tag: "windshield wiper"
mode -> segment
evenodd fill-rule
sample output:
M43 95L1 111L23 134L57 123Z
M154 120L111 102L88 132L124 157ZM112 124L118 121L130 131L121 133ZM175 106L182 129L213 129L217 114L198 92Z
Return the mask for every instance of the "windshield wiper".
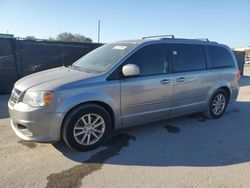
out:
M67 67L75 70L81 70L81 67L75 66L76 65L71 65Z
M68 67L73 69L76 70L83 71L81 72L92 73L90 71L83 68L75 65L70 65L72 66L68 66Z

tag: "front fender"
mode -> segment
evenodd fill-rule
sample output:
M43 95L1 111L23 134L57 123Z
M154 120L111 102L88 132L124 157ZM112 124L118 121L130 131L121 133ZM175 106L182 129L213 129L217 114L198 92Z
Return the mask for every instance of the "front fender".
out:
M120 118L119 99L117 96L117 101L113 100L110 96L104 93L90 92L84 92L86 93L81 93L74 95L70 95L72 96L65 97L60 101L58 106L56 110L57 113L61 114L61 123L60 123L62 126L63 120L68 112L73 108L78 105L86 102L90 102L92 101L105 103L107 105L111 107L114 113L114 119L115 123L114 128L117 128L121 126Z
M115 112L119 107L116 101L114 101L111 97L106 94L102 93L88 92L89 93L84 93L73 95L62 100L57 109L57 112L62 113L67 113L69 110L78 105L85 102L92 102L90 101L102 102L110 106L113 110Z

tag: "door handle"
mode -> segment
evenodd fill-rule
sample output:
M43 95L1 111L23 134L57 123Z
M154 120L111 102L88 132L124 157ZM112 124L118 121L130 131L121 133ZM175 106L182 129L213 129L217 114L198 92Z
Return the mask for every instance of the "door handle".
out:
M162 84L167 84L171 83L171 80L169 79L164 79L159 82Z
M177 78L176 81L177 82L184 82L185 80L185 78L183 77L179 77L181 78Z

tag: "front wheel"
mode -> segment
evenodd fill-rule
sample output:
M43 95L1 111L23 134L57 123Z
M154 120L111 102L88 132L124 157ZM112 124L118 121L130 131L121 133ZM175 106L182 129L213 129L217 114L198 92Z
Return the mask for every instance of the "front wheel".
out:
M210 118L211 119L217 119L221 117L225 113L229 98L227 92L225 90L221 89L220 89L215 92L210 101L209 104L207 111L205 113L206 117Z
M81 151L86 151L91 150L97 147L103 143L107 138L111 132L112 122L109 114L103 107L93 104L88 104L76 108L67 116L63 126L63 130L62 135L65 142L70 148Z

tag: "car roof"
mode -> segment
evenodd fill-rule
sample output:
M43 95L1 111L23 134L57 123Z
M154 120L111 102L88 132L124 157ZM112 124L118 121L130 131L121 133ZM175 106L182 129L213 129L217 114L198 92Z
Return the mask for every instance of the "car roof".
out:
M141 39L135 39L129 40L117 41L120 43L132 43L140 45L140 44L155 43L171 43L188 44L194 44L207 45L211 45L218 46L227 47L226 45L220 44L216 42L212 41L207 40L209 39L204 38L196 39L178 38L174 38L158 37L145 37Z

